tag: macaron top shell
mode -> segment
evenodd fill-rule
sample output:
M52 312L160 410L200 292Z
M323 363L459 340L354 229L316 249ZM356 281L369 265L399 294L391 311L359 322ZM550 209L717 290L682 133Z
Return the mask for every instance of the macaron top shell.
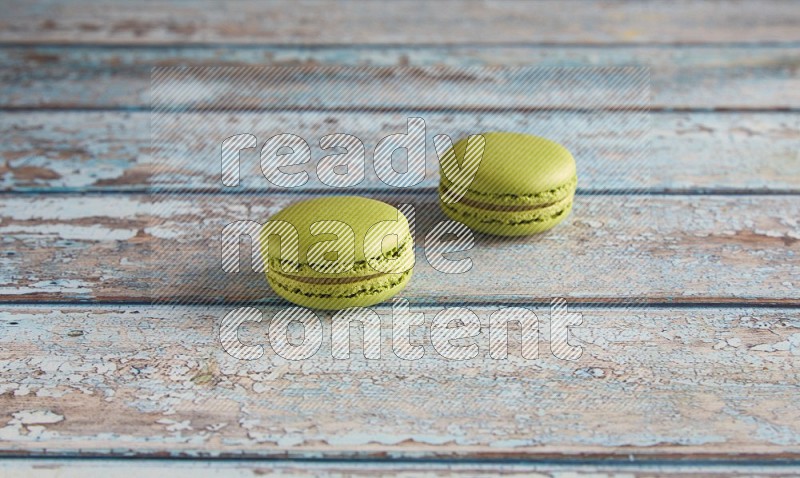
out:
M397 235L397 249L413 248L413 240L410 235L408 221L398 209L384 202L356 196L332 196L301 201L288 206L270 218L270 221L285 221L294 226L298 232L299 244L299 263L295 272L317 276L319 272L309 266L308 252L313 244L337 239L336 234L312 231L312 224L322 221L336 221L344 223L353 230L355 267L351 270L338 275L358 275L369 271L366 260L364 241L368 231L375 225L380 223L381 236L392 234ZM278 252L269 249L269 259L274 260ZM262 235L262 244L266 241ZM365 250L375 250L369 247Z
M467 194L499 199L504 196L517 201L526 198L550 200L553 198L537 197L550 192L556 198L562 196L560 189L574 189L577 177L575 160L568 150L559 144L547 139L527 134L510 132L490 132L481 134L485 140L484 152L477 172ZM468 138L464 138L454 145L457 160L462 164L467 145ZM450 179L443 175L442 182L444 186L452 185Z

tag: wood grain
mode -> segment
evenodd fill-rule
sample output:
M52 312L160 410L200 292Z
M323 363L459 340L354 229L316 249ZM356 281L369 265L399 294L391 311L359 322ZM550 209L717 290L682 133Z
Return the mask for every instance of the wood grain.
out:
M242 343L264 345L264 356L252 361L236 360L224 351L218 339L219 320L230 309L214 307L142 308L131 306L5 306L0 313L0 449L4 454L97 455L130 455L142 457L429 458L588 460L796 460L800 451L800 417L794 403L800 354L800 316L797 308L570 308L583 315L583 324L573 329L574 343L584 350L577 362L558 359L550 353L548 311L530 306L542 321L539 359L522 359L515 338L510 343L507 361L488 358L487 316L500 306L472 307L484 326L473 340L481 350L475 358L454 362L438 354L429 340L428 327L443 307L420 306L411 301L411 313L423 312L425 325L412 332L412 341L423 346L425 355L417 361L402 360L392 352L391 309L381 306L374 309L382 320L381 359L368 360L361 354L361 334L355 328L350 359L332 359L329 314L320 314L324 334L319 352L303 361L281 359L267 344L269 321L279 308L266 307L262 323L249 323L239 329Z
M363 140L367 151L363 189L387 188L375 175L372 155L375 145L383 136L404 130L408 116L419 115L426 120L428 140L436 134L449 134L453 139L480 131L503 129L527 131L563 142L577 159L581 175L580 188L585 191L643 188L652 191L751 191L790 192L800 190L800 116L780 113L663 113L651 115L645 123L641 114L487 113L282 113L268 114L205 114L199 127L182 129L169 143L186 156L171 155L157 161L161 170L168 163L169 174L158 176L159 187L180 190L221 190L218 151L222 140L231 134L250 131L258 136L260 145L276 132L290 132L305 138L313 150L310 180L303 188L330 188L320 182L313 166L323 154L318 143L320 136L337 132L351 133ZM151 159L150 113L102 112L16 112L0 116L0 134L9 139L0 144L0 189L4 191L141 191L153 182L154 165ZM241 167L242 188L263 189L267 187L259 166L257 150L244 151ZM438 182L438 162L429 143L426 180L417 186L430 188Z
M482 67L411 66L354 68L330 65L296 68L272 67L242 68L153 68L151 78L151 106L154 111L235 111L310 110L329 109L341 111L364 109L390 111L401 109L506 111L535 109L554 110L646 110L650 105L649 72L647 68L634 66L585 68Z
M794 195L744 196L691 196L579 195L571 218L546 235L502 240L478 235L473 250L452 255L450 259L472 258L472 270L462 274L445 274L435 271L424 257L425 235L444 217L437 207L435 191L416 194L370 194L391 204L412 203L416 209L417 263L413 280L403 293L409 299L453 303L548 300L557 295L584 302L629 300L655 302L749 302L799 304L800 200ZM104 194L98 195L7 196L0 205L0 232L3 236L0 296L4 301L148 301L152 299L179 301L264 301L272 304L276 299L260 274L254 272L222 273L219 237L225 224L239 220L262 221L304 195L271 193L239 196L202 194L157 196ZM242 271L250 271L247 248L243 248Z
M573 0L566 2L548 1L531 4L511 1L462 3L451 1L431 3L419 1L385 5L362 1L337 3L313 1L264 3L251 1L223 5L208 0L190 5L176 1L112 3L106 6L84 0L65 2L16 2L6 7L0 27L0 41L12 43L41 43L45 42L127 44L219 43L262 44L331 44L352 43L375 44L549 43L586 44L650 43L785 42L800 41L797 25L800 21L800 15L790 2L751 0L736 3L683 1L675 3L650 2L644 3L603 1L585 2Z
M428 476L500 476L543 478L578 478L582 477L611 478L695 477L700 476L712 478L731 477L793 477L800 473L800 467L789 464L722 464L718 463L688 464L677 462L663 464L631 463L573 464L543 463L536 464L513 462L508 463L414 462L403 462L397 459L382 461L344 461L240 460L236 461L205 459L182 460L116 459L46 459L28 458L0 462L0 468L6 477L79 478L101 474L109 478L124 478L130 476L169 476L175 478L240 477L310 477L327 476L339 478L385 476L406 478Z
M800 56L796 48L788 46L752 47L723 46L699 47L625 47L603 48L585 47L483 47L479 46L354 48L252 47L246 48L226 46L204 47L176 46L160 48L133 47L121 48L39 46L0 48L0 62L6 66L0 73L0 106L18 108L44 107L53 108L149 107L150 103L150 76L152 67L184 66L199 67L222 66L279 66L312 67L325 65L449 67L504 66L572 67L581 66L601 67L642 65L651 68L651 107L658 109L773 109L800 108Z

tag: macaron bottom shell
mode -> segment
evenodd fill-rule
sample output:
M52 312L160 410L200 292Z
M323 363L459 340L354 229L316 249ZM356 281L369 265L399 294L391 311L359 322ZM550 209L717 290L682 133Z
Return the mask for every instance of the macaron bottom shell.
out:
M283 275L268 273L267 278L272 289L281 297L295 304L309 308L327 310L339 310L352 307L368 307L387 300L404 289L413 274L413 268L401 273L383 274L344 284L315 284L293 279Z
M486 210L459 203L447 203L443 201L439 202L442 210L449 218L463 223L474 231L492 235L505 236L521 236L535 234L549 230L564 220L572 210L573 198L567 197L557 203L540 208L524 211L516 211L510 212Z

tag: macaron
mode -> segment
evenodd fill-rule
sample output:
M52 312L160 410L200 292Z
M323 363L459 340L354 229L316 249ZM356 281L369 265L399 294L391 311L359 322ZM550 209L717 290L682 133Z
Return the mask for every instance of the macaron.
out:
M411 277L414 264L414 243L407 218L395 207L380 201L354 196L331 196L297 202L276 213L264 226L261 233L261 252L266 268L267 281L278 295L295 304L308 308L336 310L352 307L365 307L379 303L395 295L403 289Z
M440 204L443 211L451 219L462 222L473 230L488 234L503 236L518 236L539 233L550 229L565 219L571 213L577 182L576 162L570 152L560 144L541 137L521 133L503 132L488 132L481 135L484 140L482 158L480 154L480 143L474 137L469 149L480 161L471 184L468 179L470 175L461 173L446 162L447 154L443 158L439 188ZM448 152L466 170L464 161L469 137L456 142Z

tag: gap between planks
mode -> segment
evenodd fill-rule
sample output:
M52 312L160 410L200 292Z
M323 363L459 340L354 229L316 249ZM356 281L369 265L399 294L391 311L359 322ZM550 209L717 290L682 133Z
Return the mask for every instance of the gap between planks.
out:
M711 297L672 302L656 299L641 299L620 297L596 298L570 298L567 304L576 310L601 309L613 310L618 309L703 309L716 310L750 308L800 310L800 299L775 299L755 298L749 299L733 298L729 299ZM4 302L0 300L0 310L13 310L33 307L84 308L127 307L150 308L169 307L185 309L207 309L211 307L258 307L267 308L291 305L290 303L277 299L258 301L230 301L223 304L203 303L174 303L137 300L57 300L40 300ZM470 306L489 307L508 307L547 306L552 298L543 297L524 300L517 298L502 300L494 296L483 298L465 297L461 299L437 301L426 298L409 298L411 307L466 307ZM386 302L369 307L374 310L391 310L390 302Z
M267 50L293 51L301 48L311 51L347 49L357 50L400 49L411 51L470 48L483 49L499 48L508 49L554 48L563 49L591 49L595 50L616 49L656 49L661 50L683 48L712 49L729 48L745 48L754 50L771 48L788 49L800 48L800 41L794 40L785 41L775 40L750 42L738 41L715 42L701 41L669 42L654 43L642 42L573 43L551 41L529 42L510 42L409 43L405 42L385 43L305 43L301 44L283 43L189 42L156 43L152 44L134 43L100 43L96 41L74 42L17 42L0 40L0 49L57 49L92 50L123 50L138 49L161 50L194 48L207 49Z
M512 472L516 469L530 473L542 467L552 467L556 470L570 471L579 470L584 471L655 472L664 466L673 470L698 473L704 469L708 472L730 473L737 471L741 473L765 470L787 472L795 470L800 475L800 457L789 454L775 459L764 459L762 454L738 454L733 458L701 453L685 455L676 454L654 458L635 455L628 457L583 454L578 457L565 457L560 455L538 458L517 458L513 459L460 457L456 458L416 458L412 456L370 457L313 457L293 456L270 459L248 456L239 457L223 456L215 457L169 456L126 454L111 455L84 453L72 455L60 455L29 453L23 454L7 454L0 451L0 456L9 463L39 462L43 470L56 469L61 465L79 463L137 467L179 465L190 467L202 464L224 467L231 465L241 465L248 468L293 466L319 468L374 467L384 469L395 466L404 471L439 469L446 471L476 472L485 467L499 472L501 468ZM4 465L0 462L0 471ZM254 472L259 476L263 473ZM349 471L359 471L355 468Z
M241 107L229 108L204 108L197 110L186 108L181 109L180 113L200 112L205 113L371 113L428 113L459 114L474 113L478 114L497 113L573 113L616 112L620 113L642 111L651 114L689 114L696 113L735 114L739 113L766 114L795 114L800 112L800 108L791 106L780 106L754 107L742 106L686 107L652 106L637 108L616 107L600 108L522 107L465 107L461 108L447 107L372 107L361 106L353 108L341 107L283 107L245 108ZM0 105L0 112L19 113L91 113L95 112L122 113L153 113L159 111L147 106L41 106L28 106Z

